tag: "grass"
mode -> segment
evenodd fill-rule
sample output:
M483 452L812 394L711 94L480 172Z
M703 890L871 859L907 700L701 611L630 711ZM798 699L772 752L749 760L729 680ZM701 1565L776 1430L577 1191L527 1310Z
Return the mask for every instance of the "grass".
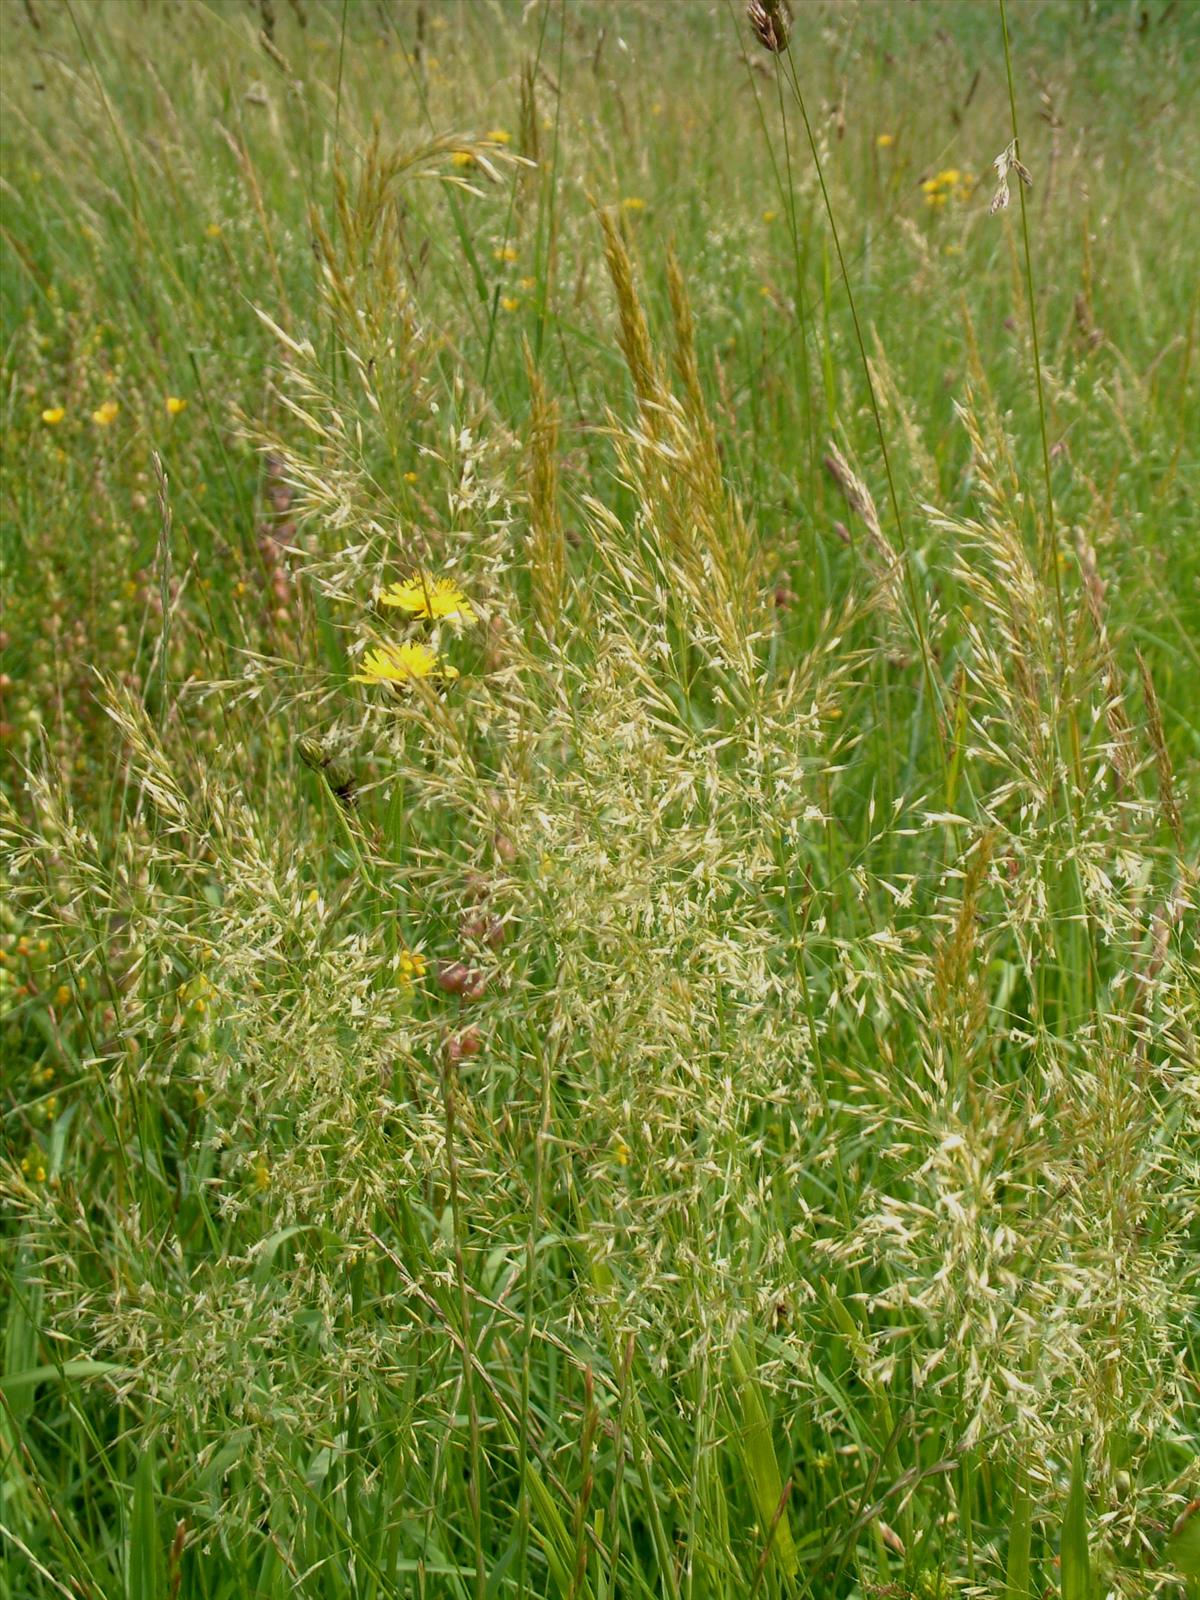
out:
M29 2L8 10L3 62L4 583L1 1239L0 1592L12 1595L590 1600L1195 1594L1197 1562L1197 772L1200 767L1200 552L1194 200L1200 24L1171 0L798 6L787 51L764 50L737 5ZM1013 142L1034 183L991 212L995 160Z

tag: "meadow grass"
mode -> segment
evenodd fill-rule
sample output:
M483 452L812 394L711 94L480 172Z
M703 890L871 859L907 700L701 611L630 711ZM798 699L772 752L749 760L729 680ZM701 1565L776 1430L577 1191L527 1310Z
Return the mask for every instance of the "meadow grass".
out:
M1175 0L874 3L711 3L26 0L3 11L3 775L0 1590L5 1596L587 1600L1195 1594L1200 1583L1197 858L1200 751L1200 413L1195 376L1200 12Z

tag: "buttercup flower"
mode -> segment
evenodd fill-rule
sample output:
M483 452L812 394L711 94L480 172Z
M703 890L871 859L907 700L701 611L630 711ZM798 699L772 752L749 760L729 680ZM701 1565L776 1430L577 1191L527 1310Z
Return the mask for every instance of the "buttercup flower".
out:
M458 168L466 168L470 166L474 163L474 156L470 151L460 150L452 152L450 159L452 165Z
M116 418L120 409L119 403L114 400L110 399L102 403L92 414L92 421L100 427L108 427Z
M894 136L890 133L882 133L877 136L876 141L877 146L884 149L893 147L895 141Z
M511 134L507 131L503 129L493 129L488 132L487 137L490 141L504 145L511 143Z
M517 249L510 245L496 248L493 252L493 256L497 261L510 263L515 262L518 258L518 253Z
M621 202L622 207L629 211L641 211L645 209L646 202L643 198L636 196L631 196L623 199Z
M65 408L61 406L45 408L41 414L41 419L47 426L55 426L61 423L65 415Z
M183 412L186 408L188 403L186 399L171 395L166 398L165 404L168 414L172 416L176 416Z
M501 298L500 304L503 310L510 313L515 311L519 308L520 302L517 297L509 296L505 296Z
M414 577L394 584L382 592L379 598L382 604L400 609L413 616L428 618L433 620L454 619L470 624L477 618L474 608L458 585L451 578L437 578L427 573L418 573Z
M367 651L363 659L363 671L353 675L353 681L374 685L381 684L401 685L432 677L457 678L458 672L453 666L442 664L434 651L420 642L405 642L400 644L389 644Z

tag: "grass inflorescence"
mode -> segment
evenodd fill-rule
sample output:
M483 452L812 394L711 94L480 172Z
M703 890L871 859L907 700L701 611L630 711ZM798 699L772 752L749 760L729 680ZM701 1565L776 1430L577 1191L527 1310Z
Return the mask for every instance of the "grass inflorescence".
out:
M0 1126L0 1588L16 1596L438 1596L560 1600L1180 1596L1196 1585L1200 1072L1196 928L1200 706L1194 143L1199 33L1189 7L1022 2L442 5L34 0L9 10L3 59L5 421Z

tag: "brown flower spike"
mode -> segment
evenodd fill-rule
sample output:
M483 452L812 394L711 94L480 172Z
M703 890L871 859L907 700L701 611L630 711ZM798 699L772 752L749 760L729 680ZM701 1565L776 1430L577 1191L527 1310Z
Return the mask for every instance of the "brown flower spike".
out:
M765 48L773 53L780 53L786 48L791 30L792 15L788 0L748 0L747 7L748 19L758 39Z

